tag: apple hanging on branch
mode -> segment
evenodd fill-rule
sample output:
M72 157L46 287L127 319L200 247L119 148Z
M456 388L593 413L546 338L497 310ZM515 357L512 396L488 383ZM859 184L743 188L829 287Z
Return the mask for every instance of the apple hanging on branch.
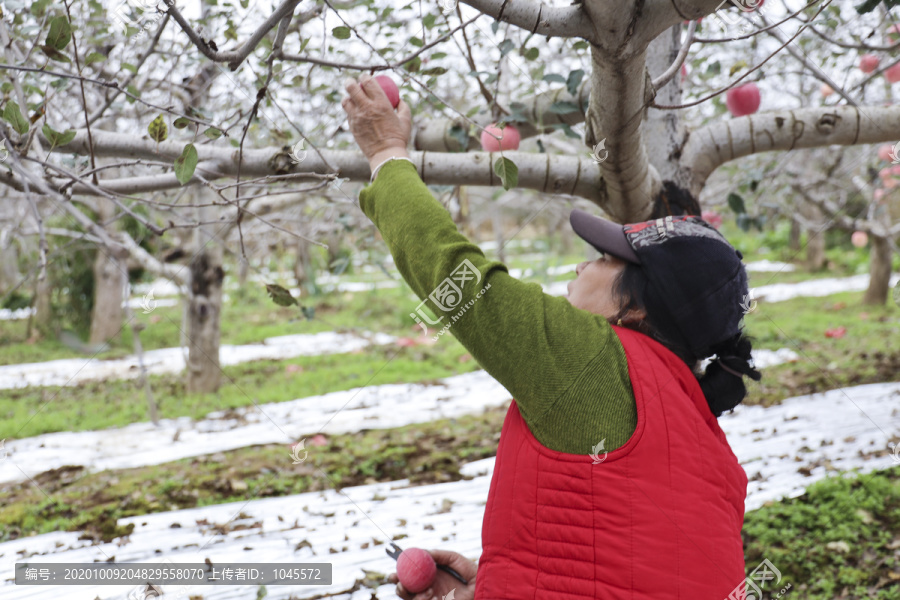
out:
M760 106L761 100L760 91L755 82L750 82L743 85L730 89L726 94L726 106L733 116L738 117L744 116L756 113Z
M878 67L880 63L880 59L878 56L871 54L865 54L860 59L859 67L862 72L867 74L875 71Z
M398 107L400 98L398 86L396 84L391 78L385 75L379 75L374 78L385 93L392 106L396 109Z
M495 152L509 150L514 151L518 149L521 140L521 136L518 130L513 126L507 124L503 126L496 124L492 124L484 128L481 134L481 142L483 150L487 152Z

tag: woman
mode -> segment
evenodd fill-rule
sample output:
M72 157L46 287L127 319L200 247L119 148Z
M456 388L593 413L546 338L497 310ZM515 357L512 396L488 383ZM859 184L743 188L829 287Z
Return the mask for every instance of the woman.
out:
M478 565L451 551L432 551L437 561L459 570L471 583L466 587L440 571L431 589L414 596L397 585L400 598L439 599L455 589L455 599L652 599L688 597L721 600L744 585L744 565L741 535L747 480L715 418L740 403L747 393L741 376L761 378L750 362L751 343L740 330L748 279L740 255L716 230L697 217L674 217L623 226L574 210L570 219L574 231L603 254L600 259L579 264L566 298L545 295L539 285L512 279L503 263L487 260L478 247L459 233L451 218L422 182L406 151L411 129L410 107L401 100L396 114L377 82L367 75L347 81L343 105L357 144L369 160L374 182L359 193L360 207L379 229L403 277L438 319L513 397L503 426L483 523L482 552ZM699 373L699 360L716 354L704 374Z

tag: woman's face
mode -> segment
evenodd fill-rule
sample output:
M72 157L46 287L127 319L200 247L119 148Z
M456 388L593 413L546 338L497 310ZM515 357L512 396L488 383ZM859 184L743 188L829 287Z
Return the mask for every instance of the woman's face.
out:
M572 305L603 316L609 319L615 318L621 309L613 296L613 284L615 280L626 265L625 261L607 254L596 260L582 262L576 266L576 278L569 283L567 298Z

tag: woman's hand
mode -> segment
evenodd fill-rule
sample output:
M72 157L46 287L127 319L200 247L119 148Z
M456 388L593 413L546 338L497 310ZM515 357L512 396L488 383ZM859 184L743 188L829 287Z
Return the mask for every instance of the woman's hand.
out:
M342 99L342 106L348 115L350 129L360 149L369 161L372 168L389 156L408 156L406 151L411 133L411 116L410 107L401 99L395 112L382 88L373 77L363 73L358 81L349 77L345 82L345 88L350 96Z
M453 591L452 600L470 600L474 599L477 566L474 562L455 552L443 550L428 550L437 564L449 566L470 583L464 585L454 577L438 568L432 587L418 594L413 594L405 590L398 580L395 572L388 576L388 580L393 583L397 583L396 594L404 600L451 600L447 596Z

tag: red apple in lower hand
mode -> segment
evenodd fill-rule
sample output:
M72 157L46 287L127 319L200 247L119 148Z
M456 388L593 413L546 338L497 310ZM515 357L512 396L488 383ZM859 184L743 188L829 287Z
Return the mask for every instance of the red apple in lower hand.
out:
M877 55L867 54L861 57L859 65L860 70L864 73L870 73L874 71L879 67L880 59Z
M397 108L400 99L398 87L390 77L383 75L379 75L374 78L379 84L394 108Z
M424 591L431 585L436 575L436 564L429 552L419 548L408 548L401 553L397 560L396 570L398 579L405 589L414 594Z
M758 111L761 101L760 91L758 87L755 83L751 82L731 89L726 93L726 106L733 116L738 117L753 114Z

